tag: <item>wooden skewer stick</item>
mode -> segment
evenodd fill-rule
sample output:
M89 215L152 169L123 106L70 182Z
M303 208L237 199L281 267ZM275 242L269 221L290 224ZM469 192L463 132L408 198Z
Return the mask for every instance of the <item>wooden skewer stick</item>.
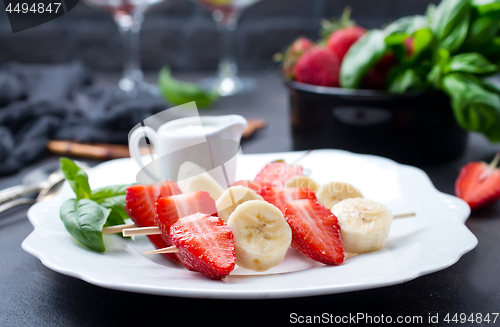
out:
M171 246L169 247L160 249L152 251L148 251L143 254L149 254L166 253L174 253L179 251L179 249L175 246Z
M122 231L123 236L151 235L161 234L161 229L155 226L153 227L143 227L139 228L134 224L130 224L128 225L123 225L108 227L103 229L103 234L108 234L117 233ZM408 212L406 213L402 213L393 215L393 219L407 218L416 216L416 212ZM162 252L157 252L160 253Z
M310 154L313 150L309 150L307 151L291 163L290 165L292 165L292 166L296 164L301 160Z
M416 216L416 213L414 212L409 212L407 213L402 213L394 215L393 214L393 219L397 219L404 218L412 217Z
M160 228L155 226L153 227L147 227L135 228L123 229L122 233L124 237L125 236L129 236L146 235L153 235L160 234L162 233Z
M120 233L121 232L125 229L135 228L138 226L133 223L131 224L127 224L112 226L104 228L103 227L102 233L103 235L108 234Z

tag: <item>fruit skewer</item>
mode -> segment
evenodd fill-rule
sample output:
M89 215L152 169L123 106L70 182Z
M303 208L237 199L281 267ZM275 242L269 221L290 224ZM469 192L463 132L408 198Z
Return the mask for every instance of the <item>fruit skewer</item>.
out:
M173 246L162 249L159 249L145 252L143 253L147 255L152 254L171 253L175 253L179 251L179 247L178 249L176 246ZM345 253L344 258L344 260L346 260L355 256L359 254L353 253Z
M121 233L125 236L150 235L161 234L160 228L155 226L153 227L138 227L134 224L123 224L125 225L120 225L109 227L104 228L102 234L108 234ZM406 213L402 213L393 215L393 219L399 219L404 218L415 217L417 213L413 212L408 212ZM170 253L168 252L154 252L157 253Z
M258 200L250 200L238 205L229 218L227 226L219 217L218 223L230 228L231 239L236 240L235 249L238 265L244 268L256 271L265 271L281 263L289 247L293 247L306 256L316 261L329 265L336 265L359 254L355 252L345 253L340 236L340 227L337 219L333 213L314 199L300 199L288 203L284 212L266 201ZM131 228L122 230L125 236L161 234L163 238L176 239L191 240L178 245L173 241L173 246L146 252L144 254L177 254L184 265L187 269L201 272L208 277L214 279L222 278L228 275L230 271L220 274L221 268L213 268L203 271L198 267L211 267L215 265L207 259L207 252L220 252L221 249L207 245L214 242L197 242L196 238L203 238L199 228L195 228L198 234L195 238L191 233L188 237L184 231L183 237L176 236L174 228L185 219L181 219L170 226L170 232L164 225L159 227ZM271 227L275 232L262 231L264 221L269 224L270 216L286 222L279 229L285 230L285 235L275 235L276 228ZM264 239L269 241L271 235L271 246L258 247L255 251L255 244L261 244ZM257 229L263 234L258 236L248 237L248 231ZM414 216L413 212L396 215L397 219ZM193 253L192 248L198 249L202 248L205 256ZM282 244L281 250L276 250L276 244ZM184 218L188 219L192 216L203 215L198 213ZM307 235L316 235L311 240ZM304 234L300 233L305 230L310 230ZM217 275L212 274L216 269ZM322 242L315 242L319 238ZM284 244L282 241L288 237ZM272 210L269 214L266 210ZM291 236L286 235L290 231ZM272 248L266 252L266 248Z
M234 236L238 265L244 268L256 271L265 271L277 265L283 260L290 245L292 237L291 230L284 217L282 212L273 205L265 201L259 200L249 200L239 205L231 215L227 223L217 217L226 226L227 226ZM168 236L172 239L177 237L172 235L172 230L167 230L163 224L156 227L124 229L122 233L126 236L144 235L161 234L164 238ZM148 254L155 253L174 253L173 247L166 247L155 252L148 252ZM178 223L173 223L172 228ZM174 241L174 245L178 246Z

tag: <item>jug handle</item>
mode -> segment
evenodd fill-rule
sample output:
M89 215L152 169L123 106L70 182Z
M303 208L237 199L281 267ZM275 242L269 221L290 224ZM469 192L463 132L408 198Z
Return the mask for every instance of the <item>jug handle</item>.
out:
M148 176L154 180L152 181L159 181L158 176L156 176L146 168L146 164L144 164L140 151L139 144L140 140L147 137L155 149L158 149L158 139L156 131L150 127L146 126L141 126L134 131L131 135L129 139L129 149L130 155L137 163L141 169L145 171ZM151 153L152 161L155 159Z

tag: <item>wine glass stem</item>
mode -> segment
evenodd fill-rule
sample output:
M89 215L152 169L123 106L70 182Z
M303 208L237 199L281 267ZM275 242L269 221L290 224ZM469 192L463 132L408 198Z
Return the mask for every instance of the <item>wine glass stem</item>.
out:
M129 15L123 14L117 14L114 18L118 26L122 38L123 54L124 65L123 68L123 76L119 84L120 88L126 92L131 93L137 93L138 84L142 82L143 76L140 63L140 46L139 39L141 27L143 19L143 14L137 14Z
M217 23L217 27L221 40L221 54L218 66L218 71L219 79L230 78L236 76L238 69L236 61L235 50L235 44L234 39L239 13L237 12L233 12L229 14L225 14L223 18L217 19L214 14L214 18Z

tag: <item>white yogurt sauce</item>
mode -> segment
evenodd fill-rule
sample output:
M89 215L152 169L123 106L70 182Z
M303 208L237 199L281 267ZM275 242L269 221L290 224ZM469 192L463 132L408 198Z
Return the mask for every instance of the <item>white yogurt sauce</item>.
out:
M212 125L188 125L184 126L172 129L169 130L169 133L182 136L193 135L198 135L210 133L217 130L217 127Z

